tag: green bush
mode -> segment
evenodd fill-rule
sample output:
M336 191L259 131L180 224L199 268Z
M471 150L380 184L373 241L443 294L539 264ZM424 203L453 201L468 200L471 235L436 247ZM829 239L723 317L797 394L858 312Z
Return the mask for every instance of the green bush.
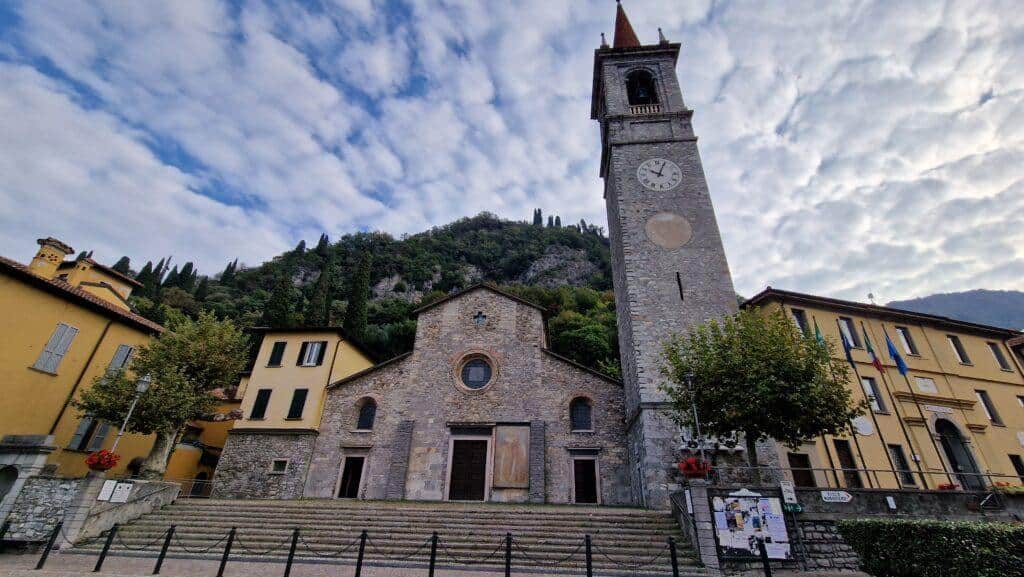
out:
M919 521L892 519L840 520L837 525L844 539L860 557L862 570L876 577L1000 577L1024 575L1024 525L1003 523L934 521Z

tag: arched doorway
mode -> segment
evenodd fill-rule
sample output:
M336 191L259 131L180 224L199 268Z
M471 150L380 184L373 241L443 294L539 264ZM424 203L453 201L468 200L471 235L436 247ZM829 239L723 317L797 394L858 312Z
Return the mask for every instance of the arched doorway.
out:
M11 465L8 465L0 468L0 502L1 504L13 487L18 477L18 472L17 468Z
M190 497L205 497L209 495L209 475L205 472L200 472L194 479L190 491Z
M939 436L942 447L946 457L964 488L970 490L983 490L985 485L974 459L963 437L957 427L951 422L945 419L938 419L935 424L936 432Z

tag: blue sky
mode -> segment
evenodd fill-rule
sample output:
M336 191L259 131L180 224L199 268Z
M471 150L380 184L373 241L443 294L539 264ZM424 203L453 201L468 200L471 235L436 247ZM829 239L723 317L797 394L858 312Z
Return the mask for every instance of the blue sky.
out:
M324 231L334 237L361 229L407 234L486 210L513 219L529 219L535 206L569 221L604 222L597 125L588 118L592 59L601 31L612 33L615 3L610 0L377 0L106 2L32 0L0 4L0 251L22 261L32 256L35 238L53 235L108 262L126 253L136 262L168 255L197 261L202 272L217 273L230 258L256 264ZM625 5L643 42L655 42L658 28L684 45L678 68L687 105L695 110L694 123L738 292L750 295L766 285L861 300L872 290L881 301L970 288L1021 289L1024 259L1024 12L1012 1L795 1L628 0Z

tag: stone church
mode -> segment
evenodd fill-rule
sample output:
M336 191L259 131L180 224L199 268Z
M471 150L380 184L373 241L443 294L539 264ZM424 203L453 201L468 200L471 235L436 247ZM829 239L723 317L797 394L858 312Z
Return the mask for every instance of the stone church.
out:
M666 397L659 390L661 345L670 335L737 310L735 294L691 124L692 111L685 106L675 70L680 48L660 35L658 44L642 45L619 4L613 44L595 50L592 117L599 122L602 147L600 175L604 179L623 370L622 383L582 367L547 350L543 309L485 284L471 288L420 309L414 351L326 385L319 426L300 435L253 431L229 437L214 484L214 497L341 498L620 504L667 508L669 493L678 487L674 464L679 460L680 430L669 417Z

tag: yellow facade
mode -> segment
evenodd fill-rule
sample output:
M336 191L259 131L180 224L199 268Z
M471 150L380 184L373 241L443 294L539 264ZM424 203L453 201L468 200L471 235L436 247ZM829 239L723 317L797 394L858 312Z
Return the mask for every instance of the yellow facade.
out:
M82 417L69 403L80 392L105 373L124 347L136 348L147 343L162 330L160 326L132 313L120 304L122 299L112 294L107 298L85 289L104 289L102 282L130 294L131 285L111 276L85 270L78 279L62 279L56 275L61 263L56 261L71 248L53 239L42 239L41 250L30 267L0 257L0 316L4 324L0 354L0 375L5 401L0 408L0 435L53 435L56 448L49 456L48 463L58 475L81 476L88 470L83 461L90 451L112 446L119 424L101 424L76 436ZM148 455L153 440L146 436L126 435L117 449L123 458L113 474L123 473L133 458ZM56 342L58 329L66 336L64 344ZM74 284L71 280L95 284L89 288Z
M812 335L816 325L826 339L837 345L835 363L847 363L841 343L841 321L855 345L851 352L857 372L851 375L852 399L874 401L872 409L857 421L860 434L821 438L794 451L781 447L779 457L783 467L805 468L809 461L815 486L936 489L945 484L965 488L982 488L999 482L1017 486L1024 482L1024 470L1016 469L1014 459L1024 464L1024 381L1020 353L1007 345L1019 332L894 309L769 289L749 300L745 306L777 311L779 307ZM906 376L901 375L887 350L887 334L910 369ZM866 347L869 342L883 365L884 373L874 367ZM805 475L797 484L809 484L812 480ZM899 452L905 456L905 467L899 464Z
M291 429L316 430L319 426L327 385L373 366L371 358L346 338L338 328L327 327L310 329L256 329L257 333L262 340L252 371L241 378L238 394L242 397L241 406L243 417L235 422L235 428L284 430ZM303 363L300 357L304 343L324 343L323 355L312 358L310 363ZM305 389L307 393L299 415L288 417L298 389ZM270 393L263 393L266 403L262 414L254 414L261 390ZM271 363L275 345L281 350L279 364Z

